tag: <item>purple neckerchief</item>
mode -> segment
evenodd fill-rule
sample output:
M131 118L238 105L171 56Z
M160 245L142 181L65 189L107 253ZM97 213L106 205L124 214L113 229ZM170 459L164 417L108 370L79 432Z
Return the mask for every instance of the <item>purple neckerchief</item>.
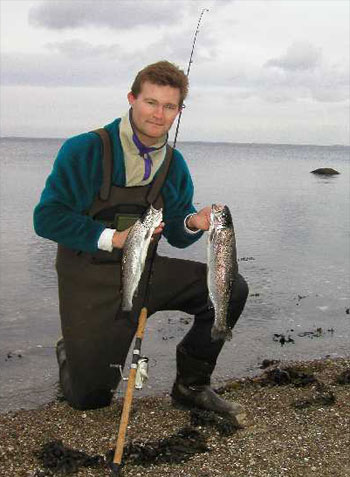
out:
M149 178L151 173L152 159L150 156L150 152L152 152L158 149L159 148L153 147L148 147L146 146L140 141L135 132L134 132L132 137L133 141L137 148L139 152L139 155L144 159L145 169L143 180L145 180Z
M130 123L133 131L133 135L132 137L133 141L137 148L139 152L139 156L144 159L145 169L143 180L149 179L151 172L151 168L153 164L152 159L150 156L151 152L162 149L166 145L168 138L168 134L165 141L160 147L148 147L143 144L139 139L134 129L132 118L132 113L130 108L129 117Z

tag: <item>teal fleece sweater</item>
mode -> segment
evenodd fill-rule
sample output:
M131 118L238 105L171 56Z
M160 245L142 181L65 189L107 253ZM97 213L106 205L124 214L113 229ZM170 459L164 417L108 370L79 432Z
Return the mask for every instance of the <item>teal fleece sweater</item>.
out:
M34 211L34 227L37 234L70 248L87 252L94 252L98 250L97 245L98 240L105 226L86 215L90 207L100 190L102 182L102 147L100 139L95 133L88 132L68 139L62 146L55 161L52 171L47 180L39 202ZM165 225L163 234L171 245L180 248L186 247L200 238L203 233L189 234L184 227L184 219L187 215L196 211L193 205L193 185L188 168L181 154L176 149L167 179L163 187L162 192L165 204L163 218ZM112 183L121 187L125 186L125 170L124 157L119 136L119 129L120 117L111 123L105 126L111 136L114 158Z

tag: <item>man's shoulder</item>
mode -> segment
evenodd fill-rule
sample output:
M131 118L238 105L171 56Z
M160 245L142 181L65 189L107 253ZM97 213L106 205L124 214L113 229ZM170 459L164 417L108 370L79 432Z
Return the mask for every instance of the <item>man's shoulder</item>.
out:
M111 122L104 126L104 130L105 128L109 133L110 135L114 136L118 134L119 132L119 127L121 120L121 118L120 117L115 119Z
M100 139L98 135L95 130L91 130L71 137L64 142L62 146L62 152L67 152L71 154L80 153L84 151L88 151L97 146L100 147ZM119 126L120 118L117 118L112 122L102 127L106 129L111 136L115 135L119 131Z
M186 162L183 155L178 149L174 149L173 155L172 168L175 171L185 171L187 174L188 170L187 164Z

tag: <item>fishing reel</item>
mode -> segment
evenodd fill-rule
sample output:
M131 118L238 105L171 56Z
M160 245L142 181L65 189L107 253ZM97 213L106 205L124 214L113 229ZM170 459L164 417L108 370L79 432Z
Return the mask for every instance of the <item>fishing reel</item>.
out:
M141 389L143 388L143 384L147 381L148 377L149 358L145 357L140 357L137 363L137 367L135 381L135 389Z
M137 362L135 381L135 389L139 390L143 388L144 383L146 382L148 378L149 358L144 356L142 357L140 356ZM112 368L116 368L118 369L120 374L123 381L128 381L129 378L124 376L123 373L123 369L122 365L115 364L111 364L110 367ZM115 392L116 390L111 391Z

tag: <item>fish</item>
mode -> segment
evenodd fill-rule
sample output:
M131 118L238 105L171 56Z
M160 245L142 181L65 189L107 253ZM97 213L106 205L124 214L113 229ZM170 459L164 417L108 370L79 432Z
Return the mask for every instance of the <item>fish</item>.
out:
M142 274L144 269L147 253L154 230L161 224L163 215L161 209L155 209L151 204L143 216L137 220L131 228L129 232L123 248L122 263L122 307L123 311L131 311L133 306L133 300Z
M235 233L231 214L229 209L226 205L216 204L212 204L210 216L210 223L207 246L207 282L209 297L215 312L215 319L211 331L211 336L214 341L219 340L230 340L232 337L232 333L227 323L227 319L229 311L231 292L234 280L238 273Z

